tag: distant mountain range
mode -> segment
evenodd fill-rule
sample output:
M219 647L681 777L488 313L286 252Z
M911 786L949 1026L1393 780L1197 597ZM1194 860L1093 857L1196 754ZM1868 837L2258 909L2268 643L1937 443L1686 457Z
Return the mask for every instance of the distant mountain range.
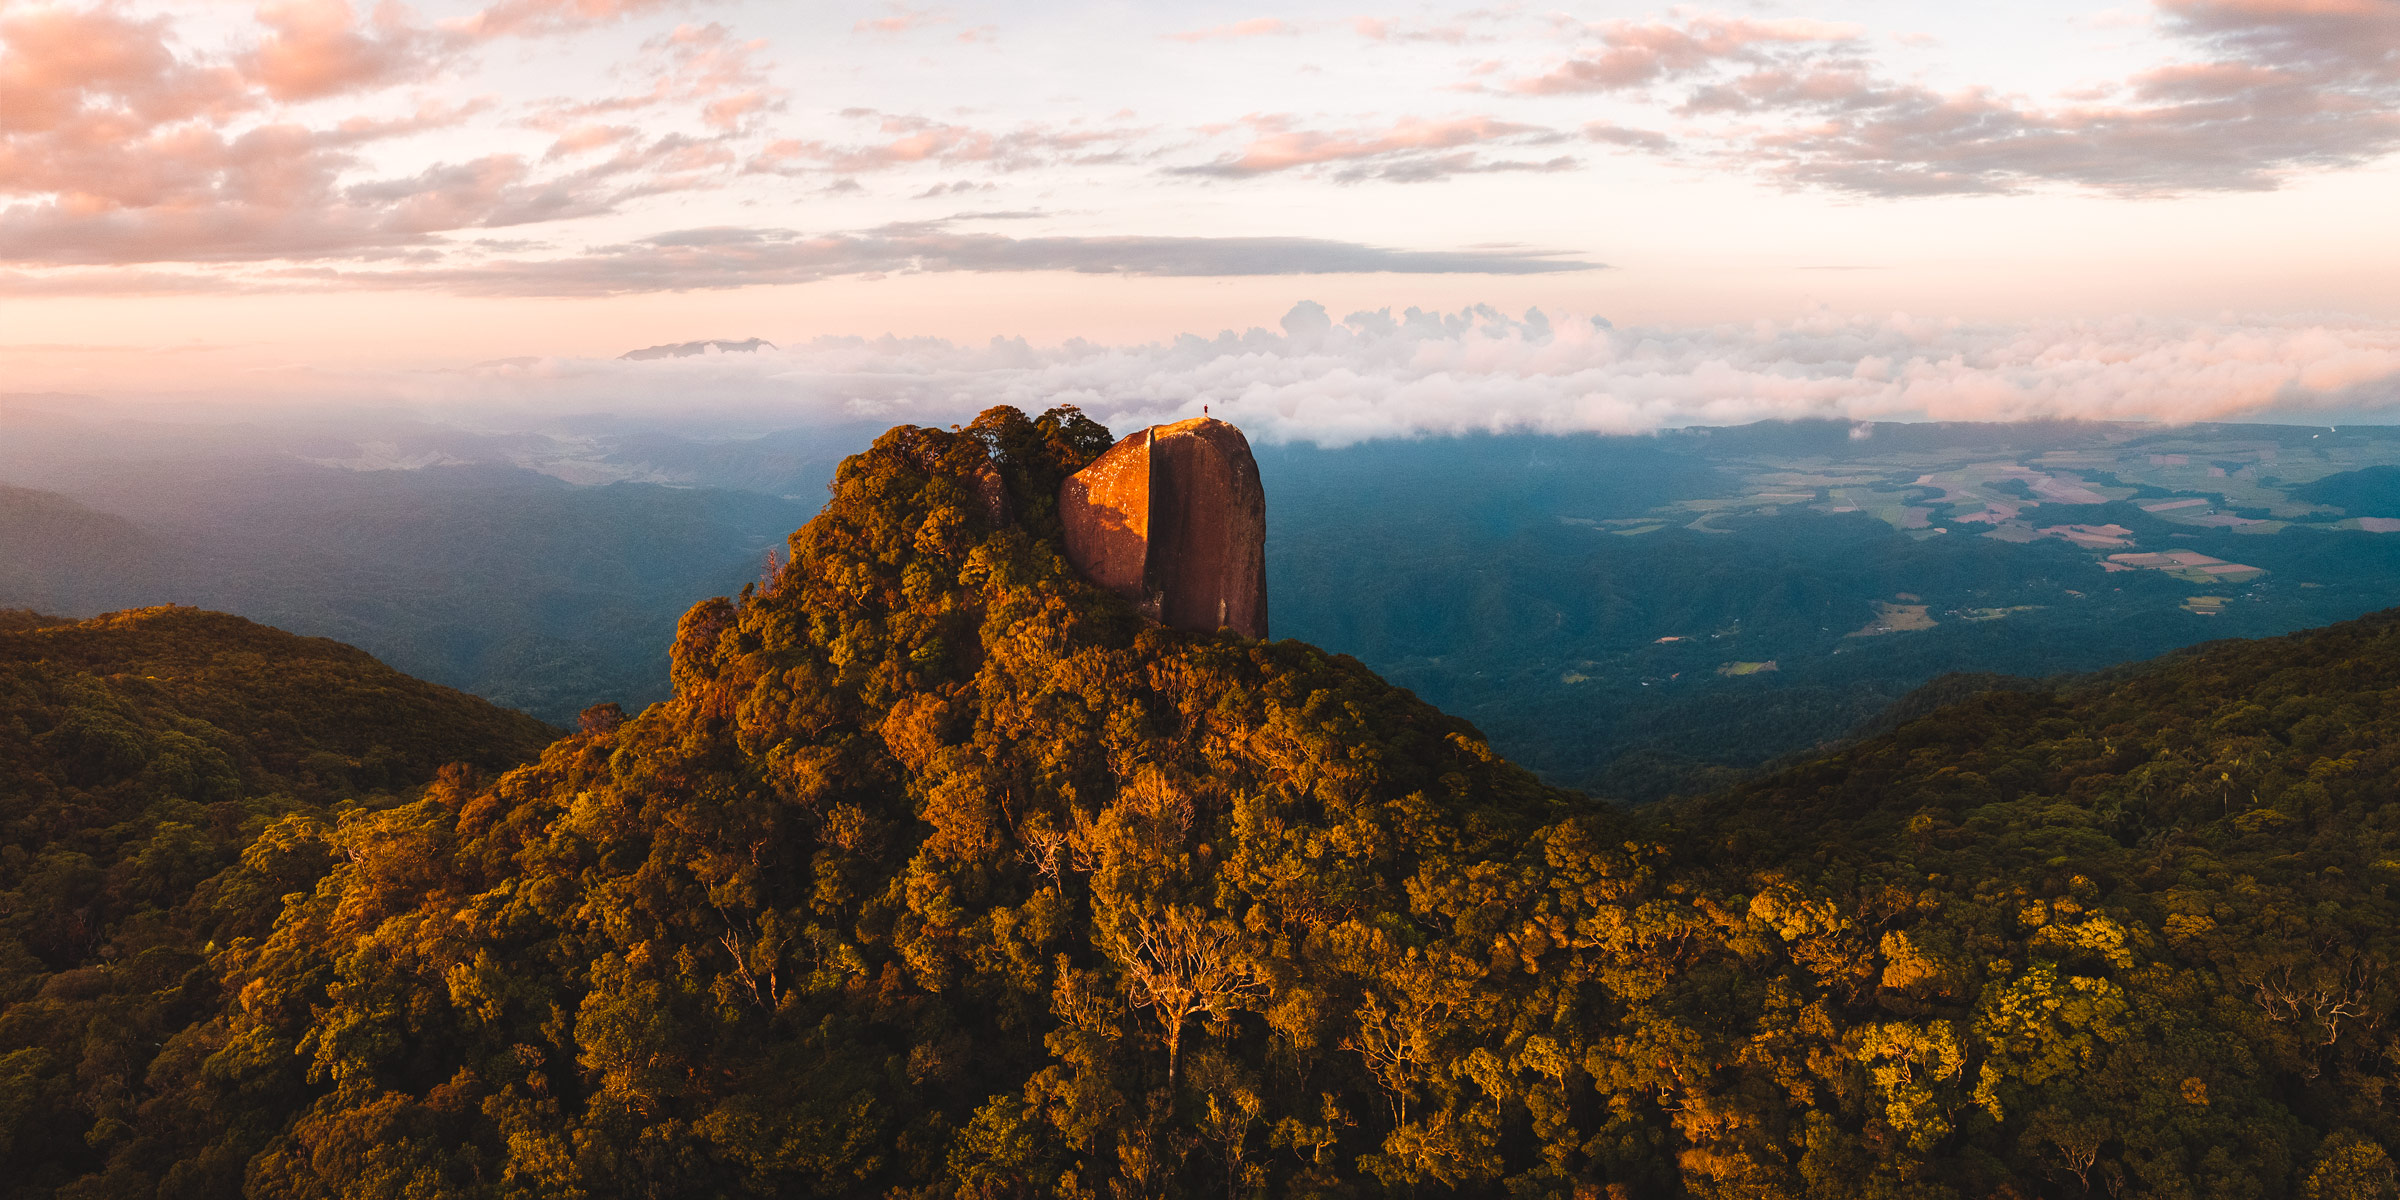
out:
M0 486L0 603L79 615L169 601L232 611L296 632L332 636L365 647L399 668L559 722L591 703L614 700L637 708L666 693L664 642L693 593L730 593L761 576L765 557L812 511L809 506L754 493L627 483L582 487L519 468L477 465L362 472L315 466L286 459L93 480L79 498Z
M2279 634L2377 611L2400 593L2400 434L2370 427L1854 424L1804 421L1629 438L1501 436L1255 447L1268 501L1268 587L1274 629L1358 659L1481 729L1503 751L1553 782L1634 800L1702 790L1832 740L1947 671L2033 677L2089 671L2213 638ZM112 421L58 405L12 414L0 447L0 482L47 494L0 496L0 600L79 615L168 600L207 605L364 646L405 670L561 721L598 699L640 705L668 688L659 640L692 595L735 594L819 505L839 460L875 439L864 422L731 436L611 416L556 417L540 432L479 430L371 413L324 425Z
M658 345L627 352L619 357L625 360L648 360L697 356L712 352L729 353L751 353L763 349L775 349L774 343L755 337L739 341L723 340L708 340Z

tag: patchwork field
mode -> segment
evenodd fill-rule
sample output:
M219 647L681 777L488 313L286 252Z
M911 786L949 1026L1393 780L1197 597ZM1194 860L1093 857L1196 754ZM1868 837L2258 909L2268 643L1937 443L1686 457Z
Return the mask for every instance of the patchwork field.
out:
M2171 544L2178 534L2274 535L2290 528L2373 534L2400 534L2400 482L2363 508L2353 487L2344 506L2308 494L2318 483L2400 462L2400 431L2373 426L2340 430L2221 426L2165 430L2151 426L2094 424L2072 428L2073 447L2035 446L2006 457L1977 446L1910 446L1848 455L1730 454L1709 456L1739 487L1729 494L1682 499L1638 519L1569 520L1632 536L1677 527L1713 534L1732 533L1742 520L1811 512L1829 515L1864 514L1916 539L1962 534L2020 546L2053 540L2090 552L2095 574L2154 569L2184 582L2220 587L2250 584L2271 574L2267 569ZM1880 613L1850 637L1927 627ZM2140 519L2057 520L2080 509L2096 518L2121 512Z
M1433 453L1413 442L1332 454L1265 454L1285 530L1301 531L1336 504L1356 518L1286 542L1269 532L1278 631L1351 653L1478 726L1549 777L1620 797L1656 797L1839 735L1920 685L1954 672L2032 677L2087 671L2220 637L2274 635L2400 605L2400 429L2248 426L1846 424L1801 422L1597 439L1492 438Z

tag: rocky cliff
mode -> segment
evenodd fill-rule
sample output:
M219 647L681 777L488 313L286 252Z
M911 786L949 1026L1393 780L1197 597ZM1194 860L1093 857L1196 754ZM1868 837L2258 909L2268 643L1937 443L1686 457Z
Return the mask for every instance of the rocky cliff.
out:
M1065 480L1058 499L1068 558L1087 578L1134 601L1147 617L1169 627L1205 631L1228 628L1249 637L1265 638L1269 629L1264 573L1264 498L1257 467L1243 434L1230 423L1204 418L1147 428L1123 439L1089 467Z

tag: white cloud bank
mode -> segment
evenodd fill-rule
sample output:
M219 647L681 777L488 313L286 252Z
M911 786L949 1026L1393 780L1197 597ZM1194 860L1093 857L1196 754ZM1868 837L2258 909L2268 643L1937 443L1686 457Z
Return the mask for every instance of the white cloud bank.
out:
M1069 402L1118 430L1213 411L1263 441L1341 445L1372 438L1478 432L1625 433L1783 418L1998 421L2042 418L2176 422L2223 420L2400 420L2400 323L2332 319L2228 318L2213 322L2131 319L2003 325L1888 317L1829 316L1742 325L1620 328L1586 317L1509 316L1481 307L1451 314L1363 312L1339 320L1305 301L1284 317L1279 328L1126 347L1073 342L1044 348L1007 338L976 346L929 339L830 339L752 353L655 360L534 359L376 381L364 389L444 421L486 428L534 428L566 415L602 412L730 432L840 423L956 423L995 403L1035 410Z

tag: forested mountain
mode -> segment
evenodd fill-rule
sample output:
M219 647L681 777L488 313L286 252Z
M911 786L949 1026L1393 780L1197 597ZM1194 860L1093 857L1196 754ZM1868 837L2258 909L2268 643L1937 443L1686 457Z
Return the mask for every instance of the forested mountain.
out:
M170 544L118 516L100 512L53 493L0 485L0 601L42 611L103 610L138 602L143 592L156 586L159 575L170 571L176 552Z
M765 587L691 608L674 640L675 697L623 722L607 711L508 775L448 771L416 800L372 798L431 762L381 714L319 706L352 732L318 758L274 720L207 719L266 732L287 794L242 823L207 808L226 774L158 731L140 762L89 716L100 695L195 687L167 665L82 665L16 706L17 738L49 755L25 811L95 813L82 788L173 796L173 823L249 843L238 861L159 848L177 837L111 816L12 823L9 864L83 854L141 894L101 954L22 934L4 1101L14 1194L326 1197L781 1195L881 1196L2392 1196L2400 1042L2389 874L2400 869L2400 615L2272 641L2221 643L2105 678L1967 697L1830 756L1713 797L1630 813L1547 787L1494 755L1474 728L1309 645L1157 630L1063 565L1050 497L1109 440L1076 414L993 411L964 433L901 428L843 466L829 508L792 538L793 566ZM450 712L496 767L539 736ZM974 480L996 458L1017 516L991 525Z
M130 605L174 602L232 611L269 624L361 645L407 671L561 723L589 704L615 700L637 708L666 694L666 642L691 595L736 588L759 575L765 554L814 507L757 494L628 482L582 488L528 470L492 465L438 466L410 471L350 471L284 459L210 460L102 472L83 482L80 500L28 489L0 488L0 602L84 615Z
M10 1168L0 1189L13 1196L47 1195L81 1178L66 1194L124 1194L106 1164L173 1144L192 1125L220 1128L187 1087L226 1046L217 1015L231 1001L214 960L229 943L268 935L287 893L309 889L332 862L327 833L343 817L412 798L442 769L455 781L530 759L556 732L520 714L398 674L353 648L190 609L145 609L77 623L0 609L0 1005L0 1151ZM237 1180L193 1160L168 1173L169 1195Z

